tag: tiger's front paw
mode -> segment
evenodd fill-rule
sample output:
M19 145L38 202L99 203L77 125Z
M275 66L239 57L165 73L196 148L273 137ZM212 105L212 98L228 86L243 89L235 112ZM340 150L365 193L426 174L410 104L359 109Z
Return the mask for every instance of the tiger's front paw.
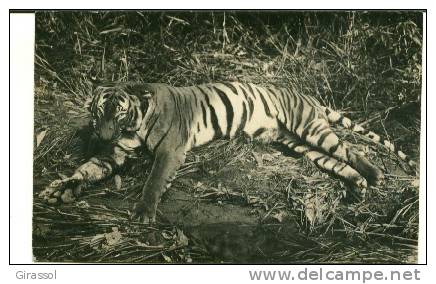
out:
M50 204L63 203L71 203L75 201L77 197L81 194L82 188L83 182L82 184L82 179L76 176L71 177L62 179L55 180L48 185L44 190L40 192L38 196L48 203Z
M144 201L140 201L140 202L135 203L131 217L132 221L138 221L144 224L150 224L155 223L156 207Z

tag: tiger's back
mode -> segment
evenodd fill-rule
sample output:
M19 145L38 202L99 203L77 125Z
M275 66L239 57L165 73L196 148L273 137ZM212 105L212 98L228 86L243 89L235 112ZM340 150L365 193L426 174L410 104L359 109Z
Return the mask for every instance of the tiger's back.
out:
M186 87L175 87L159 84L152 86L159 95L155 97L156 103L163 109L157 112L165 113L167 122L171 121L178 129L182 143L186 143L187 150L207 143L218 138L233 138L242 133L253 139L257 138L262 140L273 141L277 138L280 125L291 131L302 133L304 123L322 115L320 105L314 98L306 99L292 93L290 89L258 86L253 84L245 83L220 83L208 84ZM167 112L171 109L172 116ZM150 149L155 145L149 145Z

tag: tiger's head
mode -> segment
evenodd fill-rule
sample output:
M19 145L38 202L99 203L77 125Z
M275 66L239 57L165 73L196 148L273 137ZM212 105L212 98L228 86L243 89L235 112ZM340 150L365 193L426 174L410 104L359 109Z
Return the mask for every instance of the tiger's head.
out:
M137 95L130 92L128 87L124 84L117 84L119 85L107 86L100 86L95 89L91 102L88 104L88 108L91 114L92 118L91 122L95 132L100 139L104 141L114 141L120 138L124 132L133 132L139 129L143 117L143 113L141 109L141 102Z

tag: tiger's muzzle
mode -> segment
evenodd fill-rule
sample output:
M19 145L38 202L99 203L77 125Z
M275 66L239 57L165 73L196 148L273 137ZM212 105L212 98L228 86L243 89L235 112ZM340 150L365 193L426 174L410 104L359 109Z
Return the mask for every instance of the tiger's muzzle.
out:
M107 120L105 120L101 121L97 131L96 132L97 135L101 140L106 141L112 141L116 139L120 136L121 133L119 128L115 121L111 119Z

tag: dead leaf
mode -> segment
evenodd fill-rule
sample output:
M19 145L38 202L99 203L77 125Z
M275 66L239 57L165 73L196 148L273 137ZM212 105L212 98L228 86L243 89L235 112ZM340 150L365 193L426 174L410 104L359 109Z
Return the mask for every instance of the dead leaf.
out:
M36 135L36 147L38 147L46 135L47 131L48 130L44 130L40 132Z
M118 227L113 227L111 233L108 233L104 234L106 242L103 246L104 249L108 249L108 248L113 246L119 243L122 238L122 236L118 229Z
M268 161L270 162L275 160L276 158L276 157L270 154L266 154L268 153L262 155L262 160Z
M86 209L86 208L90 208L90 205L84 200L82 200L78 202L75 205L76 207Z
M64 106L69 107L74 107L75 105L73 102L69 101L64 101L63 104Z
M178 229L177 230L177 242L178 246L187 246L189 241L189 240L183 232L182 230Z
M202 184L199 180L197 183L197 184L194 185L194 189L199 189L203 188L203 182Z
M282 210L279 211L279 212L272 215L272 217L278 221L278 222L282 223L287 216L287 212Z
M163 253L162 252L162 256L167 263L171 263L172 261L171 257L168 256Z
M419 179L415 179L411 182L411 186L418 188L419 188L420 183Z
M307 218L311 225L313 225L315 221L316 213L314 207L310 206L307 206L305 209L305 214Z
M114 181L116 190L119 190L117 191L121 190L122 185L122 181L120 176L119 175L115 175L114 177Z
M309 194L305 196L304 204L305 210L305 215L311 225L314 225L316 218L316 202L315 197Z

